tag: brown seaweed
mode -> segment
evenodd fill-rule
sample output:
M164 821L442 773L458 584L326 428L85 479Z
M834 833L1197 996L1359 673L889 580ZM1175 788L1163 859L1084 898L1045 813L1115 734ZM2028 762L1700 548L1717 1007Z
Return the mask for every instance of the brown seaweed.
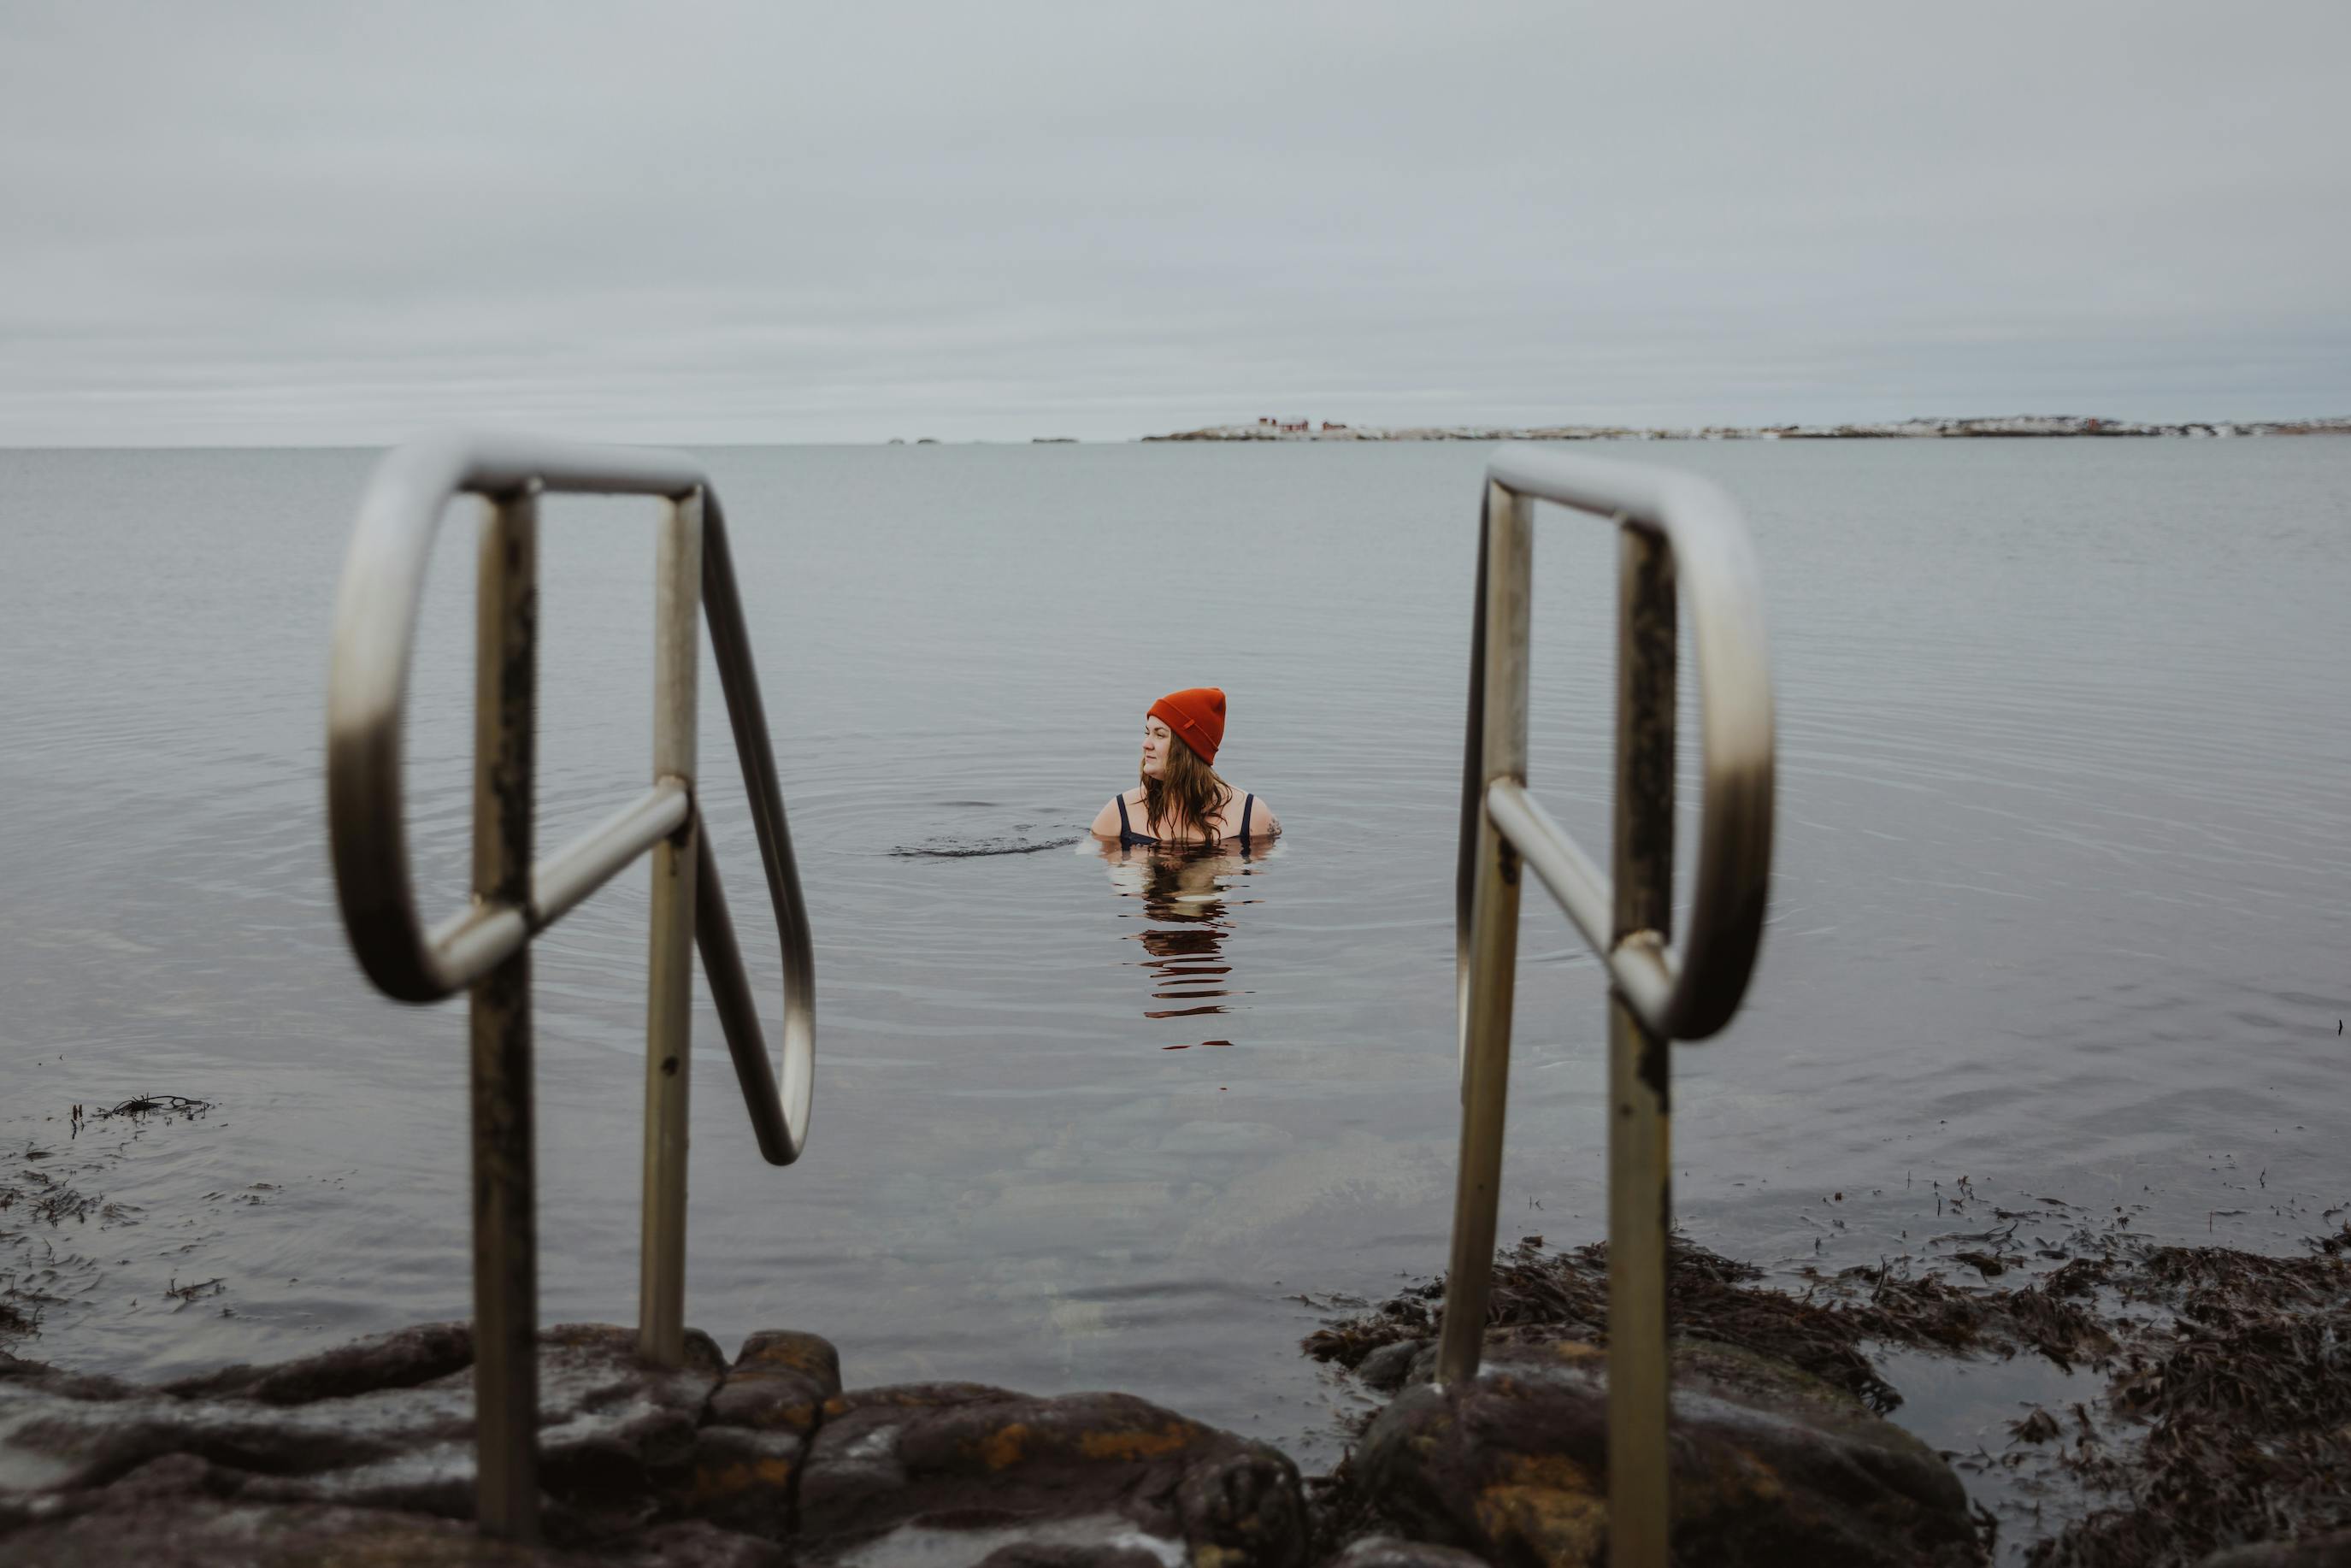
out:
M2034 1276L2003 1233L1937 1238L1988 1244L1964 1283L1890 1260L1830 1276L1804 1272L1802 1295L1768 1284L1760 1270L1677 1238L1668 1254L1669 1317L1677 1335L1726 1343L1796 1364L1885 1413L1901 1398L1868 1357L1874 1344L1965 1355L2037 1354L2067 1370L2082 1364L2107 1375L2102 1398L2071 1406L2066 1420L2037 1406L2009 1427L2013 1440L2093 1506L2029 1548L2034 1568L2183 1568L2221 1547L2351 1527L2351 1225L2308 1240L2308 1257L2269 1257L2225 1248L2153 1246L2114 1222L2102 1231L2078 1230L2062 1265ZM1493 1330L1606 1340L1606 1247L1597 1244L1551 1254L1533 1237L1498 1255L1486 1323ZM1308 1354L1353 1369L1384 1345L1430 1339L1441 1322L1442 1282L1415 1286L1364 1314L1332 1321L1303 1342ZM1972 1457L2013 1467L2025 1456Z

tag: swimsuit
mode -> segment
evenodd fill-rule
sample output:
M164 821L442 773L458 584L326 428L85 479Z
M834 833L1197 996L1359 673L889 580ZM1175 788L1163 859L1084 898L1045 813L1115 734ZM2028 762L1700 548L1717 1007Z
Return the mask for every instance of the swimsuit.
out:
M1157 844L1159 841L1155 837L1135 831L1132 827L1126 800L1123 792L1115 798L1121 823L1120 842L1122 848ZM1249 827L1254 798L1253 794L1247 794L1238 841L1245 852L1249 849L1250 841Z

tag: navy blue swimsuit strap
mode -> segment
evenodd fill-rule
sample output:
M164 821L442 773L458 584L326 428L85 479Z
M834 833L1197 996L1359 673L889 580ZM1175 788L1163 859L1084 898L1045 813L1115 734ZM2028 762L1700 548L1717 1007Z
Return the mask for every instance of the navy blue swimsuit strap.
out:
M1250 820L1254 799L1253 793L1245 796L1244 809L1240 824L1239 841L1245 850L1249 847L1250 836L1249 831Z
M1115 798L1119 812L1121 826L1120 842L1123 847L1156 843L1156 839L1151 836L1138 833L1133 831L1128 813L1127 804L1123 792Z

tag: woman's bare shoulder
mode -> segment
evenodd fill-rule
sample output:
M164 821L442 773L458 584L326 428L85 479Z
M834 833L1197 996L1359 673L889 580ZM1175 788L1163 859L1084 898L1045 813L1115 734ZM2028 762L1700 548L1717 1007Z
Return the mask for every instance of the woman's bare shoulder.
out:
M1091 831L1095 836L1114 839L1119 837L1121 820L1118 806L1122 800L1131 806L1140 804L1144 790L1138 786L1113 797L1105 802L1094 820Z
M1283 831L1279 817L1261 797L1255 801L1256 810L1253 815L1252 831L1270 836ZM1261 821L1262 826L1257 826Z
M1249 816L1249 831L1251 836L1270 836L1281 831L1279 820L1264 798L1247 791L1241 791L1237 794ZM1228 813L1231 827L1231 836L1238 836L1240 830L1240 811L1228 807Z

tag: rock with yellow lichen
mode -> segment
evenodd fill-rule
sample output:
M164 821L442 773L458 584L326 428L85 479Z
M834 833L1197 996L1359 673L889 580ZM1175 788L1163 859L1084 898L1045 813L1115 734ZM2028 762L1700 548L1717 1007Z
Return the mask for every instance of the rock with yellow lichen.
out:
M1676 1562L1735 1567L1799 1562L1866 1568L1976 1564L1983 1559L1965 1494L1957 1478L1935 1452L1844 1394L1787 1364L1729 1346L1685 1341L1676 1348L1671 1436L1671 1531ZM1407 1388L1370 1425L1352 1460L1358 1485L1376 1511L1410 1536L1465 1548L1496 1563L1574 1568L1607 1561L1606 1352L1583 1340L1496 1344L1477 1379L1445 1390L1425 1382Z
M915 1385L852 1393L828 1403L799 1485L799 1538L804 1559L851 1554L883 1533L898 1537L898 1548L873 1560L918 1555L917 1546L944 1527L978 1528L1010 1562L1094 1552L1104 1560L1188 1561L1198 1568L1283 1568L1300 1561L1305 1546L1304 1516L1296 1470L1285 1456L1124 1394L1083 1394L1042 1399L978 1385Z
M922 1385L843 1393L836 1351L812 1333L757 1333L729 1364L708 1336L689 1332L684 1366L658 1367L638 1356L634 1332L599 1324L543 1330L538 1349L543 1546L491 1541L474 1531L475 1472L471 1334L461 1323L406 1330L268 1368L239 1367L152 1389L0 1356L0 1559L15 1568L68 1568L131 1563L152 1568L216 1563L564 1568L735 1568L912 1562L1017 1568L1298 1568L1306 1549L1305 1512L1296 1469L1279 1453L1123 1394L1039 1398L977 1385Z

